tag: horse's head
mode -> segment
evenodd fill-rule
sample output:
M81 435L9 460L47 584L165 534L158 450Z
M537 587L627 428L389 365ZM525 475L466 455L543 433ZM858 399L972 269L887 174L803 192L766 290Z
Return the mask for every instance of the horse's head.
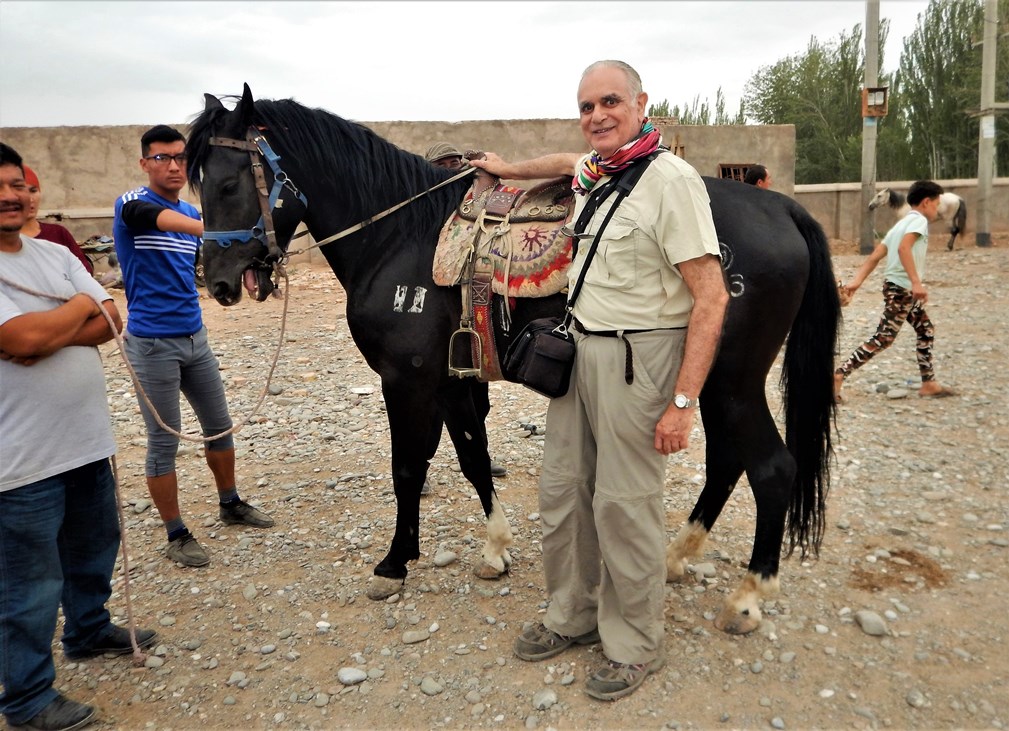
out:
M285 255L286 247L306 208L307 202L281 167L258 118L250 87L246 84L241 98L233 110L227 110L218 98L206 93L206 108L192 124L188 144L190 185L200 191L205 227L203 254L207 289L221 305L228 306L241 300L243 286L260 302L275 289L270 277L275 264Z
M889 204L890 198L890 192L889 188L883 188L877 192L868 204L868 210L874 210L881 205Z

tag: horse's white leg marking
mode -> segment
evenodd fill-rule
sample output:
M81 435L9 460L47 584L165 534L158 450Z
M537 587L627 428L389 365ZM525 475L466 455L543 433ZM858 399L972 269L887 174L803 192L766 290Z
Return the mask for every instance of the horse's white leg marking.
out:
M414 289L414 296L413 303L408 312L411 313L421 313L423 310L426 294L426 288L417 285Z
M686 573L688 558L700 555L703 546L708 536L708 532L698 523L687 523L681 529L672 543L668 547L666 557L667 582L674 582L680 580Z
M393 310L395 312L403 312L403 308L405 301L408 288L404 285L398 285L396 289L394 297Z
M482 564L474 571L478 577L486 579L496 579L506 572L511 563L511 558L507 549L513 542L512 530L496 494L492 498L492 507L491 512L487 519L487 538L482 555Z
M742 583L728 599L715 620L715 627L730 634L745 634L753 631L760 625L762 618L760 604L762 600L777 593L780 588L779 578L775 576L765 580L758 575L750 572Z

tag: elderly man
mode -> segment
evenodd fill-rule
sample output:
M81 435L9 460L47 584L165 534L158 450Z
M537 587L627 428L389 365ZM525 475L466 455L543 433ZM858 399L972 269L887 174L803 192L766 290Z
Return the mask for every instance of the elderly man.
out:
M65 697L52 686L56 677L51 645L61 604L64 616L63 647L67 658L78 659L106 653L125 654L133 649L128 630L113 624L106 603L111 595L111 578L120 541L113 475L109 460L115 449L106 396L103 367L96 346L114 337L101 307L119 330L123 325L112 299L64 246L20 234L29 216L31 198L21 157L10 147L0 142L0 685L0 709L10 726L49 731L80 728L93 720L95 708ZM139 629L135 638L142 648L155 642L156 632Z
M638 73L624 62L607 60L591 64L583 73L577 95L581 131L593 151L588 156L558 153L510 165L496 156L471 163L510 180L572 175L579 198L575 218L610 180L649 157L653 159L602 233L574 308L577 354L568 394L550 401L540 492L544 573L551 601L543 623L526 628L516 640L513 652L521 659L535 661L552 657L573 646L601 641L608 663L589 677L584 690L595 699L613 700L630 694L664 663L665 525L662 496L667 455L686 448L694 424L697 399L715 355L728 298L719 261L719 248L704 182L689 164L660 147L661 137L645 116L647 101ZM573 286L581 272L589 246L613 202L610 196L592 215L568 277ZM633 373L624 376L629 359Z

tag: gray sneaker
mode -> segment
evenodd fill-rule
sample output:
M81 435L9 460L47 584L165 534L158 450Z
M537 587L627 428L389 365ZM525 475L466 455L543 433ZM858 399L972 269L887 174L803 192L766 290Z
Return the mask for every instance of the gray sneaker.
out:
M210 558L204 549L190 532L169 542L166 552L167 558L189 567L200 567L209 564Z
M232 526L238 524L262 528L272 527L275 523L266 513L239 499L237 502L221 505L219 515L221 522Z
M72 731L90 724L94 719L96 711L94 707L76 702L59 694L55 699L32 718L20 725L10 725L10 729L20 729L36 731Z

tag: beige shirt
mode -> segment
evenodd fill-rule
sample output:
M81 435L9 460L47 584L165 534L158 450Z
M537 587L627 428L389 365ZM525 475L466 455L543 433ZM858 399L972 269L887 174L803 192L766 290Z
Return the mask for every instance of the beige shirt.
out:
M719 247L705 186L696 170L681 158L667 152L659 155L650 165L629 195L623 200L606 227L575 305L574 314L587 330L639 330L682 327L687 325L694 301L675 264L708 254L719 255ZM570 288L574 287L591 244L592 238L583 238L579 243L577 256L568 272ZM593 216L584 233L594 234L617 196L614 191ZM589 196L578 196L573 221L577 219ZM604 176L596 185L601 185L610 179Z

